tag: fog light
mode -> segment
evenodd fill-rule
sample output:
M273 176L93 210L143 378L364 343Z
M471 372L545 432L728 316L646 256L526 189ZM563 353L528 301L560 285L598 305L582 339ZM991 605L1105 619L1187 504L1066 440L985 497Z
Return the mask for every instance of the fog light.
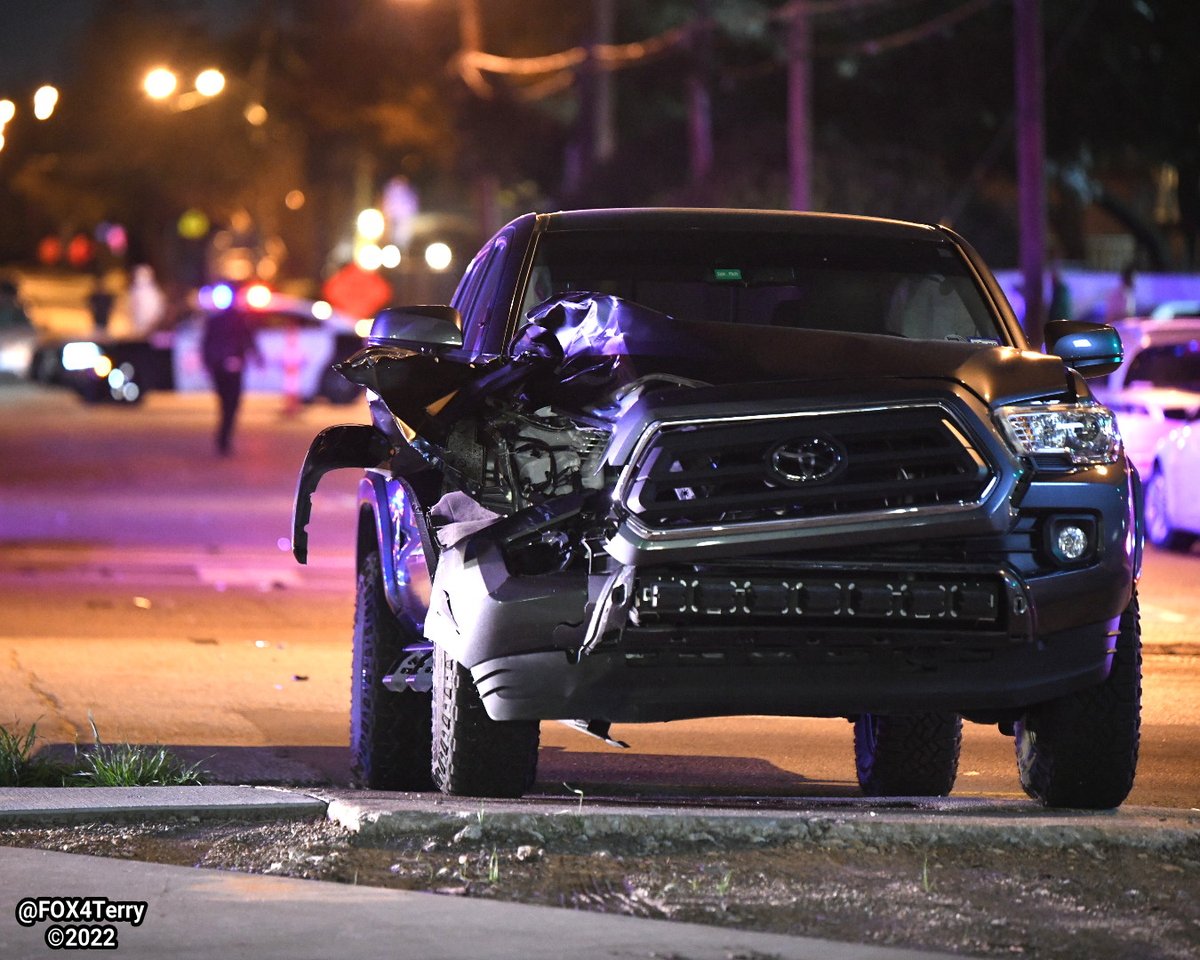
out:
M1043 526L1042 533L1043 549L1048 560L1059 565L1077 565L1094 561L1101 546L1100 530L1095 518L1085 515L1061 515L1047 519Z
M1061 558L1069 562L1078 560L1086 554L1089 548L1089 539L1087 534L1080 526L1073 524L1065 524L1058 528L1056 538L1056 551Z

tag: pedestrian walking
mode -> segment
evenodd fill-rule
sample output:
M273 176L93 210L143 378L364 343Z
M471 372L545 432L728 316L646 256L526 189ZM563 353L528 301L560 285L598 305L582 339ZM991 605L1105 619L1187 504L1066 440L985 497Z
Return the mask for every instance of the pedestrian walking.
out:
M145 336L160 325L164 318L166 309L166 298L156 280L153 268L147 264L138 264L133 269L128 292L128 310L134 336Z
M1136 302L1134 292L1134 269L1132 265L1128 265L1121 270L1119 283L1110 293L1107 298L1104 322L1110 324L1134 315L1136 311Z
M250 321L246 314L236 308L230 308L209 317L205 327L202 349L203 358L219 402L219 417L215 448L220 456L226 457L232 455L232 437L243 390L245 366L248 359L260 366L263 362Z
M283 416L294 416L301 411L301 375L304 357L299 324L294 319L286 326L282 358L283 374L283 406L281 412Z
M1056 265L1051 268L1051 297L1048 312L1049 321L1064 320L1071 320L1073 311L1072 297L1070 288L1063 277L1060 268Z
M0 280L0 328L23 329L32 329L32 324L19 297L17 284L13 281L6 278Z
M115 295L108 290L103 272L97 272L93 278L92 289L88 296L88 304L93 320L94 331L101 334L107 330L115 299Z

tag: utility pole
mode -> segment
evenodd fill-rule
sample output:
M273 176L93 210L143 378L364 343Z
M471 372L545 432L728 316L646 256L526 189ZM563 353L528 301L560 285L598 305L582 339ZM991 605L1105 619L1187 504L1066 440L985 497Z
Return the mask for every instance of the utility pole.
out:
M788 82L788 149L790 200L793 210L807 210L811 208L811 119L812 45L811 20L807 0L793 0L789 7L787 38Z
M616 147L613 107L613 86L611 74L598 55L598 48L612 43L615 25L615 10L613 0L592 0L592 15L585 47L587 55L577 69L575 83L578 99L578 111L574 131L568 143L564 160L563 192L568 198L579 196L591 183L596 167L612 157Z
M481 171L475 174L472 191L477 223L481 236L489 237L500 227L499 185L497 177L491 173ZM478 0L458 0L459 30L461 55L479 52L483 47L481 18ZM480 89L485 89L477 74L466 71L464 78L471 84L471 77L475 77Z
M1046 196L1044 176L1044 71L1040 0L1015 0L1014 17L1016 93L1017 109L1017 155L1019 206L1019 254L1025 303L1024 327L1027 338L1034 348L1041 348L1044 338L1044 311L1043 276L1045 261Z
M478 0L458 0L460 46L463 52L468 53L477 52L482 49L482 32Z
M691 62L688 78L688 93L689 111L688 132L691 184L702 189L710 177L714 162L714 153L712 127L712 108L710 88L712 73L712 26L709 0L697 0L697 21L690 34Z
M614 85L611 71L596 63L597 68L595 77L592 142L592 160L601 165L611 159L616 151ZM611 45L615 37L615 11L614 0L593 0L593 44L598 45Z

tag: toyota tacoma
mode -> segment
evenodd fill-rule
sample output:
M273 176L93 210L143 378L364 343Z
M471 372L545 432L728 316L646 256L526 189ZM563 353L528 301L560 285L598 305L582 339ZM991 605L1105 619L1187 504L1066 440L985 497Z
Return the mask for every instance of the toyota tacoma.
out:
M1131 790L1138 752L1141 654L1136 586L1142 542L1137 474L1127 464L1112 413L1094 399L1086 379L1110 374L1122 360L1120 340L1108 326L1066 321L1046 324L1046 352L1032 350L999 286L977 253L949 228L873 218L764 211L641 209L525 214L500 230L470 263L449 305L388 308L375 319L366 346L335 369L367 390L371 423L331 426L315 437L299 474L292 551L304 563L312 492L329 469L360 468L351 720L353 767L365 787L518 797L536 781L540 720L559 719L615 744L610 725L729 715L844 717L853 722L857 778L866 796L947 795L955 782L963 721L994 725L1014 739L1020 784L1046 806L1115 808Z

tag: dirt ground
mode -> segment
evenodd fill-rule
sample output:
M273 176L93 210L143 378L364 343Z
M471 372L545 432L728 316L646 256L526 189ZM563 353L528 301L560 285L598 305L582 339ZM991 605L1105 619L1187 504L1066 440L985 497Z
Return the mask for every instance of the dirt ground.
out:
M277 823L159 823L15 829L0 832L0 844L347 883L428 891L436 894L497 899L865 943L924 948L981 957L1016 956L1102 960L1193 960L1200 955L1200 841L1163 852L1087 844L1079 849L1019 849L957 844L927 847L788 843L728 845L701 834L684 843L638 838L599 846L587 837L542 846L493 844L467 830L455 837L366 840L323 820Z

